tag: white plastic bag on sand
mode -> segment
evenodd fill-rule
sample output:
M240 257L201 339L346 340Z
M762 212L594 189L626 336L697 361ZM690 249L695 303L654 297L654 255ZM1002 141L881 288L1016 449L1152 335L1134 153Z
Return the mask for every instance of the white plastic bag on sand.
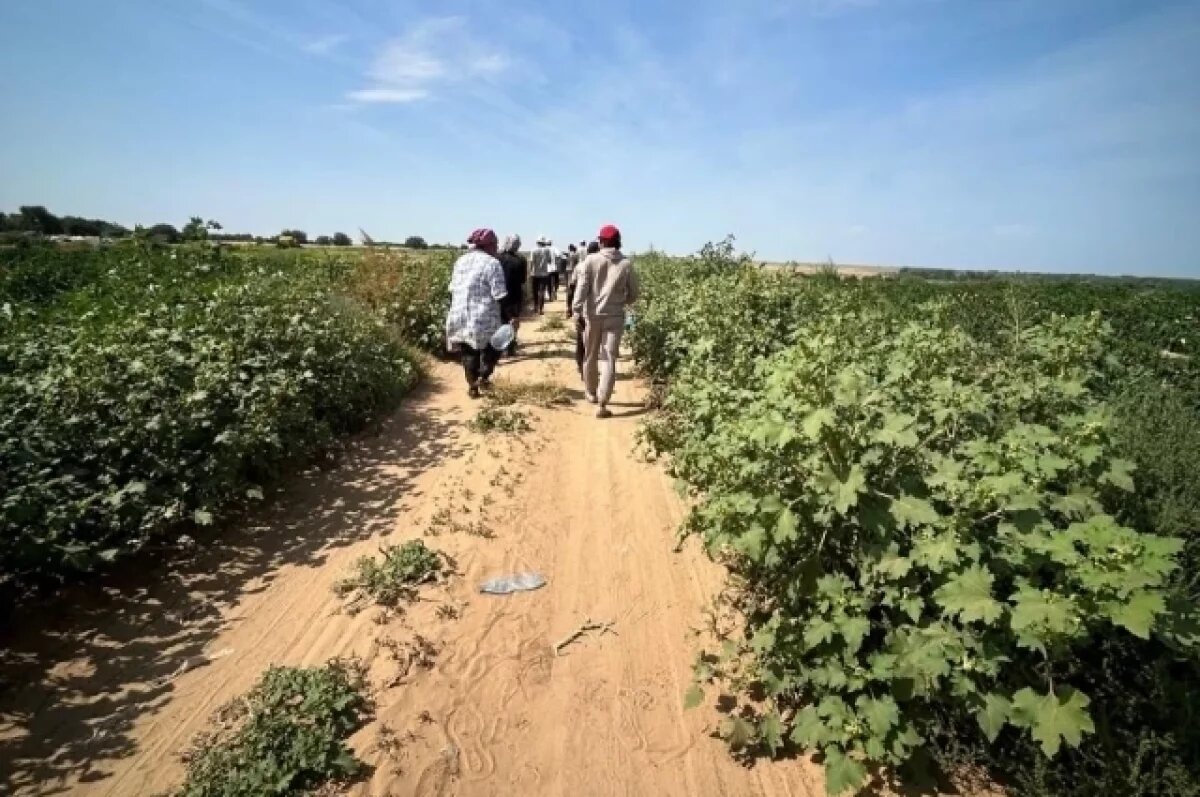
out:
M538 573L532 571L495 578L485 582L480 587L481 593L503 595L515 592L535 590L547 584L545 578Z

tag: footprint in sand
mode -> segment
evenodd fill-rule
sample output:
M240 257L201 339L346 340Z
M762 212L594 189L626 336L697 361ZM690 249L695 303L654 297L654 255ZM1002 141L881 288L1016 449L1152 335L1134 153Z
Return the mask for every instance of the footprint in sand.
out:
M462 774L467 781L485 780L495 772L495 759L485 745L484 739L487 728L484 718L474 707L468 704L462 704L452 711L446 722L446 732L459 751Z

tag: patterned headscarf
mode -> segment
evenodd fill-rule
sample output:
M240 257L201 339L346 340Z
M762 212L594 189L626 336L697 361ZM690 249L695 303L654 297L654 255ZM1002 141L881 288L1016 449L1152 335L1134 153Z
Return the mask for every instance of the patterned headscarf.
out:
M516 253L519 251L521 244L521 240L520 236L516 234L506 236L500 251L511 253Z
M467 239L468 244L484 251L494 251L498 244L498 239L496 233L492 230L488 228L480 228L473 231Z

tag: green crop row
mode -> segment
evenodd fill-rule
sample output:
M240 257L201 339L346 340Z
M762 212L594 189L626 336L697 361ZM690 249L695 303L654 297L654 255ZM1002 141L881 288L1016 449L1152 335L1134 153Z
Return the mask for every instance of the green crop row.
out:
M430 346L431 315L445 310L446 265L421 263L419 285L424 323L400 330L352 297L362 280L359 260L295 253L233 253L208 245L162 248L132 242L100 252L32 248L0 254L0 586L8 597L38 586L52 586L139 551L155 540L167 542L262 497L264 488L396 402L419 378L419 365L410 344Z
M639 263L646 296L631 337L636 358L667 386L662 412L644 428L644 440L697 499L685 527L734 572L727 595L738 619L718 650L701 654L688 703L702 701L711 682L739 698L720 728L732 747L745 753L803 750L821 755L831 795L859 789L877 767L911 780L926 774L931 755L947 769L981 763L1019 795L1200 795L1199 648L1195 614L1200 506L1191 474L1200 473L1200 443L1192 330L1200 293L1177 287L1053 282L938 283L914 279L856 281L766 272L735 256L728 241L689 259L643 258Z

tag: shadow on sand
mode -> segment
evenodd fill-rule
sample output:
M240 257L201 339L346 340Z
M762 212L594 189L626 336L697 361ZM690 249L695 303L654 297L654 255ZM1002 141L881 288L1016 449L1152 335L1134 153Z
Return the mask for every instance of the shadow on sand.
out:
M243 597L266 589L283 566L318 567L333 550L391 531L401 501L418 473L458 452L456 424L423 401L433 389L427 382L373 431L352 441L339 465L329 470L312 469L294 476L269 504L199 543L190 555L142 557L97 582L56 597L52 604L14 611L11 628L0 631L0 793L57 794L67 790L69 780L96 781L104 777L96 764L134 754L133 724L137 716L160 709L173 693L171 678L184 662L198 658L229 623L222 615Z

